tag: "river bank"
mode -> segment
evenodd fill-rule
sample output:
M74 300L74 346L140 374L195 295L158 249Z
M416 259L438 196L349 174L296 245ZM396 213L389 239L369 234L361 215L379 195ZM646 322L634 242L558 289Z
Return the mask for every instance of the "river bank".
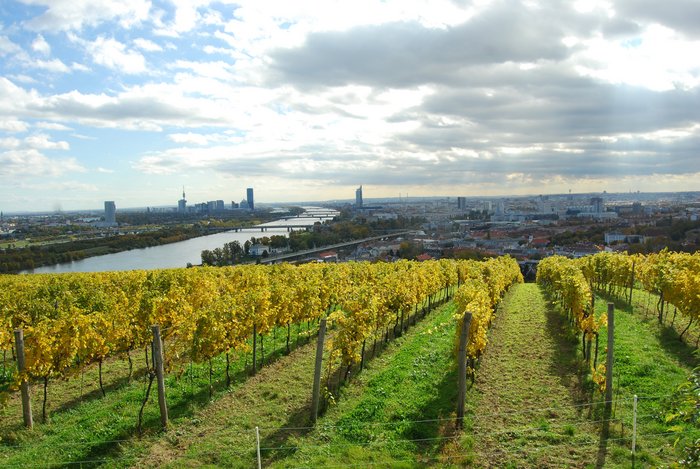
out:
M301 229L315 222L321 222L332 219L333 212L309 206L303 217L285 217L233 231L224 231L214 234L202 234L174 242L137 249L129 249L102 255L95 255L72 261L40 266L30 269L25 269L20 273L45 273L90 272L122 270L153 269L185 267L189 264L194 265L201 263L201 251L218 248L229 242L237 241L243 244L252 237L281 235L287 237L290 229ZM317 217L317 213L323 215Z

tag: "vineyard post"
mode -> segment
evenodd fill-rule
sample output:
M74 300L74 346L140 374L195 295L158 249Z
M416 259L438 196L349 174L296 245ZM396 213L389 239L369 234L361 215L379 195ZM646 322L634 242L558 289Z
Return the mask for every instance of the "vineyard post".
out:
M168 425L168 412L166 400L164 379L163 356L162 352L163 348L159 325L152 325L153 341L153 348L154 360L157 382L158 398L160 410L162 428L166 429Z
M252 375L256 375L256 365L257 353L256 355L257 349L257 328L256 324L253 324L253 347L252 368Z
M613 303L608 303L607 318L608 323L607 328L608 337L607 346L606 369L606 381L605 385L606 409L610 408L612 404L613 394L613 373L614 351L614 312L615 308Z
M635 261L633 261L632 266L631 280L630 284L629 301L629 305L632 306L633 291L634 287L635 279Z
M27 428L32 429L33 427L33 420L30 401L28 380L23 377L21 383L21 394L24 424ZM16 329L14 332L15 337L17 360L17 365L20 376L25 370L25 360L23 329Z
M256 445L257 461L257 465L258 469L262 468L261 454L260 445L260 438L259 427L257 426L255 427L256 435Z
M466 312L464 316L461 329L459 346L458 367L458 382L457 413L456 428L462 430L465 407L466 393L466 380L467 350L468 336L470 325L472 318L472 313Z
M323 318L320 323L317 341L317 346L315 360L315 368L312 395L312 409L311 420L315 423L318 416L318 412L320 396L320 386L322 367L323 352L326 329L326 318Z
M633 428L632 433L633 431L632 438L632 453L633 459L636 455L636 448L637 426L637 416L638 396L635 394L633 398Z

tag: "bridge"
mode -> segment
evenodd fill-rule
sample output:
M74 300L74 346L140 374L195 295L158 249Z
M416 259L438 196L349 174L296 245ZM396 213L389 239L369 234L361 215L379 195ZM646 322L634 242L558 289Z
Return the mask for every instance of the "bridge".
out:
M308 218L323 219L331 219L338 215L338 212L315 212L313 213L303 213L299 215L291 216L285 216L281 217L281 220L300 219Z
M260 259L260 264L271 264L283 261L287 261L299 258L303 258L316 253L362 244L367 242L376 241L403 236L411 233L411 231L403 231L384 235L365 238L357 240L329 245L317 248L294 252Z
M278 223L267 225L269 224L250 226L226 227L208 227L206 232L213 233L226 232L230 231L235 232L252 231L265 232L271 229L285 229L289 232L296 230L300 230L312 228L315 224L311 222L307 224L278 224Z
M285 229L290 232L296 229L306 229L314 227L314 223L309 223L307 224L267 224L248 227L234 228L234 231L258 231L264 232L270 229Z

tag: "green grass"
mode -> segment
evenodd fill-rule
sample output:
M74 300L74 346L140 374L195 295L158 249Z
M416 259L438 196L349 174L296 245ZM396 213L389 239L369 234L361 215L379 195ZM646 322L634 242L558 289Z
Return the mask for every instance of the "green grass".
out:
M595 463L599 436L597 428L586 416L586 399L579 374L576 339L570 334L567 319L549 304L536 284L520 284L511 288L502 301L489 336L489 343L478 370L475 384L467 396L468 408L474 423L461 449L469 453L475 467L579 467L590 462Z
M314 428L309 425L311 386L315 348L314 340L283 357L284 333L278 333L276 359L250 378L243 372L245 357L239 356L231 366L235 384L225 389L222 356L214 360L214 395L209 399L208 365L185 366L181 375L170 373L166 383L172 427L165 433L160 432L155 388L145 412L146 430L142 439L135 435L136 418L145 388L142 367L131 384L126 383L127 361L114 359L105 364L106 398L99 392L96 367L65 382L52 382L49 388L50 422L39 423L41 411L40 386L32 386L35 430L23 430L17 394L0 413L0 466L59 465L88 461L84 466L129 467L253 467L255 463L255 427L259 427L264 465L274 467L318 467L347 464L378 467L631 467L631 398L640 395L636 467L668 466L680 457L680 447L673 447L677 435L666 435L676 423L666 423L672 393L697 363L692 346L678 340L677 329L659 324L653 312L645 315L646 295L637 291L634 311L619 302L616 312L615 377L616 394L609 439L604 439L602 395L594 389L581 356L580 345L565 317L545 300L536 284L516 285L501 302L475 382L468 391L465 432L454 432L456 390L454 308L451 302L439 308L388 345L341 389L336 403L330 406ZM698 436L698 429L680 425L681 436ZM601 333L599 362L605 362L605 329ZM605 300L597 299L598 315L606 309ZM136 364L144 363L143 352L132 355ZM266 359L270 356L271 340L265 337Z
M633 396L639 395L637 429L637 461L650 466L667 465L681 459L683 446L690 440L700 437L700 428L684 424L676 427L677 422L666 422L666 418L670 413L672 396L679 385L686 381L693 367L699 364L693 353L695 347L679 340L678 330L666 324L659 324L655 312L647 312L646 304L655 304L655 296L641 291L634 291L633 308L621 301L613 301L616 306L615 316L614 395L615 402L611 437L619 440L609 445L614 449L622 445L626 449L631 448L631 439ZM606 462L612 466L626 466L631 463L630 452L615 450ZM596 302L597 312L601 313L607 309L607 298L599 298ZM606 343L607 329L602 329L601 334L601 343ZM603 410L599 407L596 415L601 415ZM605 363L605 351L601 357Z
M143 351L132 353L136 371L131 383L127 383L128 369L127 360L113 358L104 364L105 398L99 389L96 367L92 367L85 372L66 381L50 381L48 391L48 422L41 423L42 385L31 385L32 407L35 425L31 432L23 428L21 408L18 393L13 394L7 406L0 410L0 466L23 466L40 463L58 465L88 461L87 466L105 464L120 467L131 465L151 446L162 439L169 439L176 435L178 427L196 422L199 411L244 385L249 380L244 370L246 362L250 368L250 353L233 356L231 365L232 385L230 389L225 388L225 355L213 359L213 394L210 400L208 364L186 365L166 377L166 392L172 433L161 434L155 382L151 391L150 400L144 411L144 436L138 437L136 430L139 409L145 394L146 384L143 365L145 357ZM277 334L276 348L272 350L271 337L266 337L265 360L278 357L285 351L283 330ZM294 342L297 328L292 327Z
M272 467L320 467L337 464L371 465L383 467L416 467L435 462L444 446L454 439L455 400L457 391L457 379L453 352L455 329L453 320L454 304L448 303L437 310L404 335L393 342L352 381L341 389L340 398L319 420L315 428L307 433L290 439L283 449L265 451L265 457Z
M27 247L31 244L29 242L25 240L14 240L12 241L4 242L0 242L0 249L6 249L10 248L17 249Z

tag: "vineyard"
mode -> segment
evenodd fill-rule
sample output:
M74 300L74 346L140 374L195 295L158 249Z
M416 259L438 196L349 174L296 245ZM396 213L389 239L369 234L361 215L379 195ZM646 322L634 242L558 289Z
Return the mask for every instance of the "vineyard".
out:
M260 387L293 369L299 383L288 382L262 401L271 402L283 393L285 402L306 408L312 391L314 336L322 343L321 415L320 425L348 400L347 394L388 357L424 336L444 337L445 370L451 370L458 363L460 332L467 326L466 375L479 378L480 362L489 357L489 331L506 290L523 280L517 262L507 257L482 262L441 260L420 263L404 261L388 264L361 263L252 266L59 275L0 276L0 348L4 352L0 396L4 402L3 419L13 423L0 425L0 464L28 464L32 451L51 450L50 437L41 443L20 427L29 425L20 405L21 390L30 391L37 423L28 422L41 432L65 425L81 408L120 416L118 425L97 423L111 428L90 447L55 452L54 463L81 461L99 465L112 461L118 466L136 464L140 458L173 436L171 428L184 435L196 414L217 408L231 398L250 399L242 390L261 380ZM595 302L596 295L630 305L634 298L652 305L660 321L683 322L680 338L688 338L697 319L700 257L663 252L648 257L604 254L577 260L553 257L539 263L538 282L564 318L581 349L578 369L601 389L606 388L605 345L598 342L608 332L603 301ZM167 420L149 398L152 388L163 386L167 393L171 422ZM279 425L309 425L310 409L300 411ZM697 416L674 416L683 431L694 427ZM451 402L442 415L454 420L455 397L438 402ZM238 456L255 457L246 451L214 464L235 465ZM415 364L427 350L426 341L411 354ZM84 377L95 384L89 393L83 391ZM165 379L156 381L160 360ZM597 390L588 401L603 400ZM692 447L694 439L683 438L684 445ZM290 391L299 385L301 397ZM467 430L473 416L464 417ZM290 457L284 450L274 458ZM261 421L244 427L266 426ZM328 325L325 344L321 336Z

